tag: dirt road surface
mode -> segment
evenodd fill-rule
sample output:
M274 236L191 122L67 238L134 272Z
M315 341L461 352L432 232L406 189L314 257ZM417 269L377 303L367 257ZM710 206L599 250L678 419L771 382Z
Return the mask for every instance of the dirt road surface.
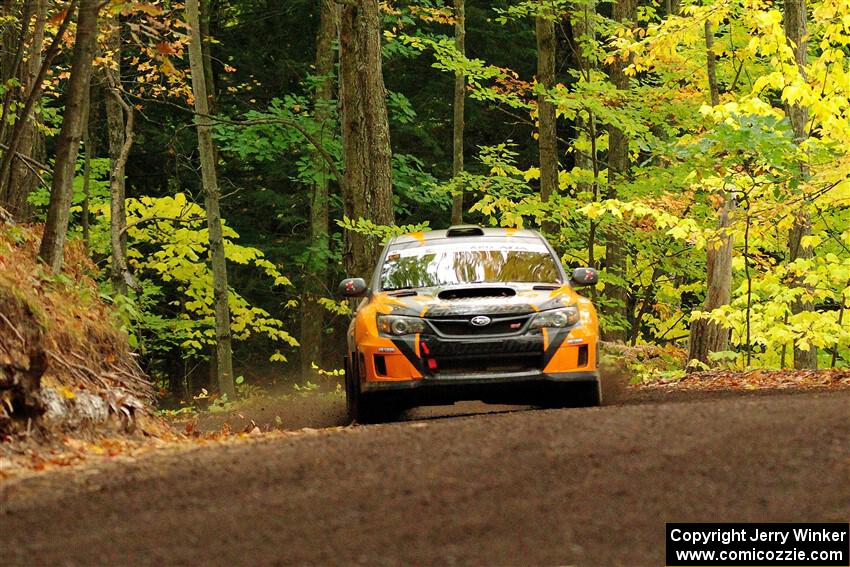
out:
M0 565L597 565L664 566L664 523L678 521L850 521L850 391L835 392L713 396L646 396L603 408L520 411L441 417L438 409L410 421L156 455L130 463L116 463L93 470L7 482L0 496Z

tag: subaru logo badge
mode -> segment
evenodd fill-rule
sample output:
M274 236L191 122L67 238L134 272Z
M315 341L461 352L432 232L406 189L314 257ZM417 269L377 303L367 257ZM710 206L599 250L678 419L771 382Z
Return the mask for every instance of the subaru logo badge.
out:
M491 319L486 316L481 315L471 318L470 323L474 326L481 327L489 325L491 323Z

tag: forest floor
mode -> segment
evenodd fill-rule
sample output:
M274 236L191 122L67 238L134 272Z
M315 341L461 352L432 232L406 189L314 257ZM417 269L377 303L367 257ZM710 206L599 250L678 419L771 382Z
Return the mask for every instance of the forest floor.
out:
M286 564L469 564L664 565L664 523L675 521L848 521L850 506L850 391L842 379L827 386L766 389L629 388L610 406L556 410L508 409L470 404L416 411L399 423L343 428L336 414L305 410L303 422L324 428L233 434L193 446L94 462L3 482L0 515L4 543L0 556L2 565L184 564L225 565Z

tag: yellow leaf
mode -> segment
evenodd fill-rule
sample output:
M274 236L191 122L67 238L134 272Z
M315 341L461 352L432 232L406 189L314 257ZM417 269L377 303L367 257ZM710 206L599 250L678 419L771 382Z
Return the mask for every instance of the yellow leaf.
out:
M540 178L540 169L536 167L531 167L523 173L523 178L527 181Z
M172 76L177 74L177 70L171 62L169 58L165 57L162 62L160 66L161 70L165 75Z

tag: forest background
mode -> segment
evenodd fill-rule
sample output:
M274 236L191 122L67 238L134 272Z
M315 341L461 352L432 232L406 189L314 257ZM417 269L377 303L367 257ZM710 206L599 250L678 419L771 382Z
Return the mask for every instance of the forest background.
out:
M36 230L46 285L72 286L62 259L66 238L82 245L93 263L88 271L162 393L188 399L206 388L229 393L277 375L317 381L338 374L350 307L334 298L335 285L344 275L367 276L384 237L461 222L542 230L569 267L596 266L602 283L591 292L601 314L605 340L654 349L669 364L649 374L665 379L708 367L847 367L850 363L850 16L849 0L647 2L631 0L518 1L216 0L177 2L3 0L0 63L0 202L4 240L24 243L23 230Z

